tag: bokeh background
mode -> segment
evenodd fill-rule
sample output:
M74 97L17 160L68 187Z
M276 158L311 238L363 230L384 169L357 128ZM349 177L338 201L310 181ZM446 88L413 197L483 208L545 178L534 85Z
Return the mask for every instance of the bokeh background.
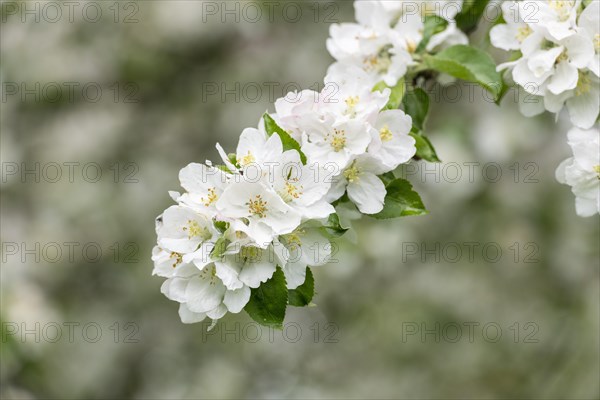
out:
M215 141L232 150L243 127L256 126L259 116L290 88L319 88L331 59L324 47L330 23L353 20L352 2L221 2L161 1L74 3L72 16L65 4L54 2L2 3L1 54L2 97L1 110L1 323L1 399L71 398L210 399L276 398L413 398L539 398L584 399L599 398L599 298L600 230L597 216L585 220L575 215L573 194L554 180L554 168L570 154L566 141L567 124L548 115L528 120L519 114L511 93L500 108L484 100L480 90L463 85L435 89L427 131L444 163L434 166L415 163L401 171L416 185L431 214L391 221L357 220L355 242L339 240L335 263L314 269L317 286L314 307L288 310L284 332L261 330L244 314L227 316L208 334L207 324L183 325L177 316L177 305L160 295L161 278L151 277L154 218L172 203L166 190L178 190L177 172L188 163L216 159ZM484 45L485 24L472 40ZM62 17L46 6L50 3L61 5ZM55 163L63 167L57 180Z

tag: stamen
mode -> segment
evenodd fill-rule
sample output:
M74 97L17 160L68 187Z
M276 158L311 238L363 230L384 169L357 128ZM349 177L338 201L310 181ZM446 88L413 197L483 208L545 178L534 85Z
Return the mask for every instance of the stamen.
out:
M216 188L213 187L208 189L208 193L206 198L202 197L201 201L204 205L204 206L208 207L212 204L217 201L218 197L216 193Z
M350 183L357 182L360 178L360 172L358 168L353 164L351 167L344 171L344 176Z
M389 141L393 139L393 135L388 126L389 125L385 125L380 131L380 139L385 142Z
M334 151L338 152L340 151L345 147L346 143L345 130L339 130L334 128L334 133L332 134L328 134L326 137L326 141L330 140L330 144Z
M266 217L266 212L268 211L267 206L267 202L263 200L261 195L256 195L254 199L250 198L248 202L244 205L248 206L248 210L250 214L258 216L260 218Z

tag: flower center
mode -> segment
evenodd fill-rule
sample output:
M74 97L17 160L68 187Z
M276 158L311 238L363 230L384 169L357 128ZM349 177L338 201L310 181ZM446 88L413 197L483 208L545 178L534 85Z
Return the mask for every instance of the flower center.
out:
M344 177L351 183L358 181L360 178L360 172L358 168L353 164L351 167L344 171Z
M240 251L240 257L244 259L244 261L259 261L260 259L260 253L258 248L252 246L248 246L246 247L242 247Z
M532 29L527 25L518 29L516 37L519 42L521 43L532 33Z
M214 264L210 264L212 265L207 266L200 272L200 276L204 279L209 279L210 281L210 285L215 285L216 281L216 269Z
M391 49L392 45L388 45L381 47L377 54L367 57L364 61L366 71L374 71L378 73L386 73L391 65L391 54L389 50Z
M194 237L199 237L204 240L208 240L212 236L206 227L201 227L197 221L193 220L188 220L188 225L185 227L183 227L183 230L188 232L188 238L191 239Z
M287 243L290 251L294 251L302 246L302 241L301 237L307 232L303 229L296 229L296 230L289 234L284 236Z
M564 61L568 61L569 57L567 51L565 50L558 56L555 62L556 63L558 63Z
M597 175L597 177L600 181L600 165L597 165L593 167L593 168Z
M243 166L245 166L254 162L255 162L255 158L253 154L249 151L248 151L247 155L243 156L240 161L240 165Z
M206 198L202 197L201 201L204 205L204 206L208 207L212 204L217 201L218 197L216 193L216 189L214 187L208 189L208 193Z
M182 262L182 254L177 253L175 252L171 252L170 257L170 258L174 258L175 260L172 266L174 268L176 268L178 264L181 264Z
M345 130L339 130L334 128L334 133L332 134L328 134L326 137L326 141L329 141L332 148L337 152L341 151L345 146L346 145L346 141Z
M294 183L289 180L285 182L285 186L284 191L280 194L284 201L289 202L293 200L294 199L298 199L303 194L302 191L303 187L302 185L298 186Z
M591 89L591 82L589 77L587 73L579 72L578 82L577 86L575 90L576 95L579 96L588 93Z
M554 9L558 16L561 21L566 21L569 17L570 11L574 5L575 2L572 0L565 1L551 0L549 6Z
M389 141L393 139L393 135L388 126L389 125L385 125L384 127L380 129L380 139L385 142Z
M407 39L406 38L407 51L412 54L416 51L417 45L413 40Z
M254 199L250 198L248 202L244 204L248 207L248 211L250 214L258 216L260 218L266 217L266 212L268 211L267 206L267 202L263 200L261 195L256 195Z
M351 96L345 99L345 101L347 108L345 112L346 115L350 115L353 119L356 115L356 107L358 104L360 99L359 96Z
M600 33L596 33L594 37L594 47L596 52L598 52L600 49Z

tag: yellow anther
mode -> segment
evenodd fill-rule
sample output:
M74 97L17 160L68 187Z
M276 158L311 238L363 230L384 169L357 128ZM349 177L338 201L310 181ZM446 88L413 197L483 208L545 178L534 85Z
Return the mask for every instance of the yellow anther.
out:
M407 51L412 54L413 53L416 51L417 45L413 40L407 39L406 42L407 47Z
M201 227L197 221L193 220L188 220L187 226L182 228L185 231L187 231L189 240L195 237L200 237L204 240L208 240L212 236L209 231L206 227Z
M256 195L254 199L250 198L248 202L244 205L248 206L248 210L250 214L258 216L260 218L266 217L266 212L268 211L267 206L267 202L263 200L261 195Z
M241 248L240 252L240 256L246 260L252 260L256 261L260 260L260 253L258 248L250 246L245 247L247 246Z
M299 188L294 184L287 181L285 184L285 188L287 195L286 197L290 199L298 199L302 194L301 190L302 186Z
M245 166L254 162L255 162L255 158L253 154L249 151L248 150L247 155L243 156L240 161L239 160L241 166Z
M182 254L177 253L175 252L171 252L170 257L170 258L174 258L175 260L172 266L174 268L176 268L178 264L181 264L182 262Z
M214 188L210 188L208 189L207 198L203 197L202 196L201 201L204 205L204 206L208 207L212 204L217 201L218 197L216 193L216 189Z
M380 139L385 142L389 141L393 139L393 135L388 126L389 125L385 125L384 127L380 129Z
M344 171L344 176L350 183L357 182L360 178L360 172L356 166L352 165L353 166Z
M330 144L334 151L338 152L342 150L345 146L346 145L346 141L345 130L341 130L335 129L333 133L326 136L326 142L327 140L331 143Z
M579 74L577 86L575 90L576 95L579 96L588 93L591 89L591 81L587 73L584 73L580 71Z
M519 28L517 32L516 37L519 42L523 42L527 37L531 35L532 31L532 30L527 24L526 26Z

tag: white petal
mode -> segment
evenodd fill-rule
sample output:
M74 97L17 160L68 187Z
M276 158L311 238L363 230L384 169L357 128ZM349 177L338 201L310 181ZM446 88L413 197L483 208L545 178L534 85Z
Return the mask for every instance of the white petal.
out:
M191 279L186 289L186 293L187 303L190 310L198 313L207 312L218 306L222 301L226 289L220 280L216 280L204 279L200 277L196 277Z
M179 309L179 315L183 324L190 324L200 322L206 318L206 313L196 313L190 310L188 306L184 303L181 303Z
M189 283L189 279L181 278L177 277L166 280L161 287L161 291L168 299L182 303L186 301L186 290Z
M595 201L592 199L585 199L580 197L576 197L576 211L579 216L584 217L589 217L594 215L599 212L597 201Z
M563 52L564 48L561 46L546 50L538 50L527 60L527 64L528 68L536 78L540 78L546 76L546 74L551 73L552 68L555 64L557 57Z
M543 99L544 106L546 110L555 113L559 113L562 109L566 100L574 95L572 91L567 91L560 94L556 95L549 91L545 95Z
M295 289L299 286L303 284L306 278L306 263L302 261L301 257L295 257L295 260L288 262L288 263L283 270L286 279L287 289Z
M309 206L303 207L298 206L294 208L302 217L304 219L318 219L327 218L331 214L335 212L335 208L331 204L324 200L323 200Z
M519 27L515 25L500 24L493 27L490 32L490 36L491 42L493 46L507 51L512 50L519 50L521 45L521 44L517 38L516 29Z
M239 279L239 275L241 268L237 263L233 262L221 262L217 261L215 264L216 274L222 281L225 286L228 290L234 290L243 287L243 283Z
M591 39L583 35L578 34L566 38L563 42L565 45L570 62L577 68L585 68L592 60L595 54L594 45Z
M570 63L566 61L562 61L557 64L555 68L555 72L549 80L547 87L549 91L555 94L559 94L568 90L576 89L579 74L577 68Z
M244 266L239 276L239 279L248 286L252 288L256 288L271 278L276 269L276 265L268 260L261 259L261 260L253 262L247 262ZM268 258L269 256L266 251L262 256L264 258Z
M301 237L302 245L301 247L302 251L302 258L307 265L312 266L319 266L328 262L331 255L331 249L332 249L330 241L317 229L306 229L306 233Z
M225 305L221 304L220 305L213 309L207 312L206 311L206 315L214 321L219 319L223 317L227 312L227 308Z
M521 89L520 88L518 94L519 104L518 102L520 112L527 117L532 117L540 114L545 111L544 102L544 98L540 96L535 96L528 93Z
M566 168L571 165L572 165L573 161L573 158L568 158L560 163L555 172L555 176L558 182L562 184L567 184L566 172Z
M379 212L383 209L386 192L384 184L376 175L368 173L363 173L357 181L348 184L347 190L349 198L355 203L360 211L365 214L374 214Z
M223 302L229 311L233 313L239 313L245 306L248 302L250 298L251 290L247 285L241 288L236 290L228 290L225 294Z
M594 125L598 117L600 108L600 91L596 83L587 93L577 96L575 96L567 100L567 107L569 111L570 118L574 125L583 129L589 129Z

